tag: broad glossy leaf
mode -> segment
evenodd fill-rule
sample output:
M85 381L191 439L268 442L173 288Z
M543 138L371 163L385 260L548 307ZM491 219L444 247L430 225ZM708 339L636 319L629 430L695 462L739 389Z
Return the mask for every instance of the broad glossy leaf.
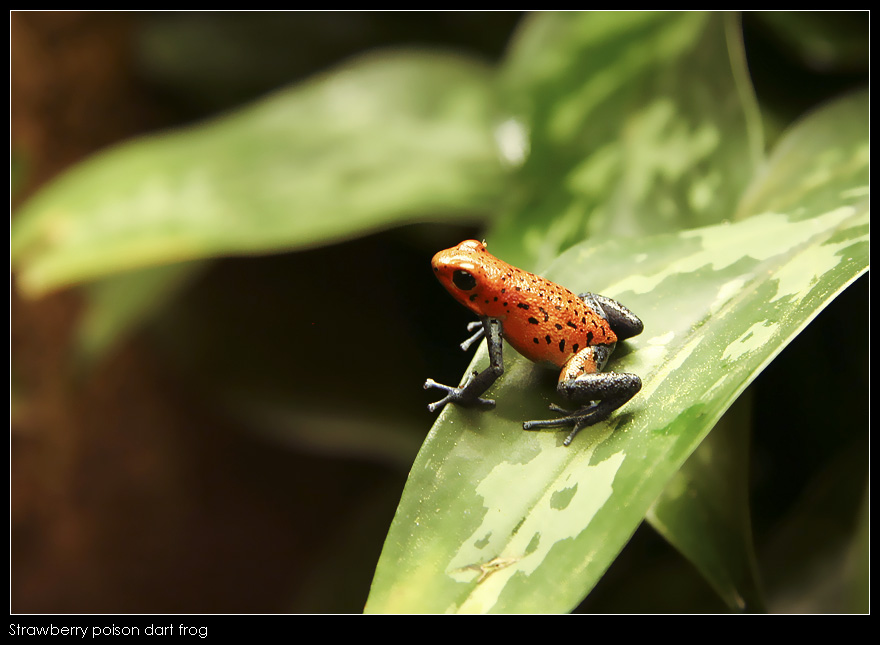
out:
M540 254L554 254L569 243L591 233L631 234L693 226L726 218L762 154L761 125L748 76L738 16L734 15L601 13L579 15L579 20L548 14L533 17L516 44L506 66L512 84L530 89L534 102L523 118L532 136L533 157L542 163L526 163L522 175L535 175L539 185L564 183L551 193L536 193L539 203L528 202L513 218L502 218L493 232L493 243L501 236L500 251L518 257L505 241L537 254L536 266L544 266ZM680 547L691 544L710 546L709 536L688 531L675 536L675 527L699 527L702 510L689 496L666 501L665 509L683 521L663 527L665 536ZM738 580L742 594L728 589L724 597L737 607L744 593L752 607L759 605L740 559L712 562L712 572L728 569L711 582ZM551 124L568 119L573 130L567 137L553 137ZM752 538L748 532L738 534L740 552L749 552ZM516 227L529 233L523 246ZM544 205L560 214L548 218ZM557 175L544 177L548 167ZM695 561L701 554L685 553ZM701 494L715 490L709 485Z
M14 219L11 235L12 262L21 292L34 296L58 287L138 268L223 255L274 252L322 243L404 222L443 215L452 218L487 212L497 201L502 173L493 138L494 92L490 68L474 60L443 53L402 51L364 57L310 81L282 91L229 116L169 134L144 138L105 152L76 167L24 204Z
M561 251L582 240L599 235L637 235L666 232L718 222L728 217L764 153L761 125L747 71L737 15L715 13L587 12L534 15L525 23L501 72L515 104L526 151L516 186L506 203L506 212L495 221L489 235L495 253L521 268L543 270Z
M673 480L647 516L647 521L699 569L733 611L760 611L765 605L760 589L751 535L748 499L746 494L748 453L744 448L748 441L745 413L737 413L735 420L727 418L736 410L732 408L721 420L708 441L704 441ZM839 146L835 142L858 142L867 121L867 103L856 96L824 108L820 118L809 118L807 125L794 128L780 145L741 202L739 217L746 217L761 210L785 210L795 198L805 205L796 212L798 218L813 217L823 208L833 208L841 199L838 182L829 180L829 174L839 172L844 178L858 168L866 181L867 151L862 144ZM850 180L860 181L856 170ZM854 195L846 195L844 201L850 201ZM861 189L855 188L856 197Z
M539 369L511 351L505 353L506 373L487 394L498 400L497 408L488 414L446 406L417 458L380 560L367 609L374 612L557 612L571 610L595 584L677 471L747 384L832 298L868 268L867 95L861 92L827 107L798 125L780 144L784 160L789 140L804 144L841 116L859 120L860 127L843 130L823 159L847 158L853 162L822 174L786 175L787 164L770 163L752 191L754 215L744 220L665 235L578 245L561 256L546 275L577 292L591 290L619 299L643 319L646 331L619 348L608 368L640 374L645 385L639 395L606 422L582 431L570 448L561 446L564 432L525 433L521 428L522 420L547 417L546 404L556 399L551 382L542 383ZM764 209L765 202L788 203L788 213ZM757 184L776 183L772 199ZM819 199L835 194L834 205ZM486 365L483 349L475 362ZM825 211L811 207L817 198Z
M752 542L748 475L751 398L748 389L722 417L711 432L674 476L648 512L647 519L660 534L690 560L733 611L764 611L765 604L759 584L757 563Z
M866 427L864 433L851 441L816 471L811 482L783 516L778 517L772 536L762 548L764 578L771 610L781 614L822 613L853 613L865 611L870 599L867 587L859 588L870 574L870 564L865 558L869 553L858 551L867 547L863 512L869 496L869 434Z
M127 333L138 324L156 312L205 270L206 262L190 262L157 266L116 275L88 284L85 291L85 311L78 322L74 347L77 362L83 367L87 367L101 357Z

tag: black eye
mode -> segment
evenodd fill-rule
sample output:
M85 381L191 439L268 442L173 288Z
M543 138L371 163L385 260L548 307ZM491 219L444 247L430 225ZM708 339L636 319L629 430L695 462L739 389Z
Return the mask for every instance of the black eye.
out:
M476 285L476 280L473 275L466 271L462 270L456 270L453 274L452 280L454 285L460 289L466 291L473 289Z

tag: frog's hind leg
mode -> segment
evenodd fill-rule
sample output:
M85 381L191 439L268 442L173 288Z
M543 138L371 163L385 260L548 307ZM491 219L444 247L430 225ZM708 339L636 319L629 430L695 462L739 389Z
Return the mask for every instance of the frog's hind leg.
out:
M563 370L556 390L566 399L581 406L576 410L568 411L558 406L550 406L553 411L564 413L565 416L550 420L528 421L523 424L524 430L529 430L564 427L574 427L563 443L567 446L581 429L605 420L612 412L626 403L641 389L641 380L637 375L627 373L601 372L614 348L614 344L587 347L571 358Z
M612 329L620 341L639 335L643 330L643 323L637 316L619 302L601 295L587 292L577 295L582 301L608 321Z

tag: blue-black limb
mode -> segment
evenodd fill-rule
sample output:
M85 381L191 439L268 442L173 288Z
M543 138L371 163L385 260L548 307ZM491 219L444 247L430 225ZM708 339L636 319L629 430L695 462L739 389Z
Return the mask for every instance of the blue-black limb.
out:
M466 343L476 340L480 333L484 334L487 339L487 343L490 362L489 367L478 373L471 373L465 383L459 387L453 387L438 383L432 379L428 379L424 385L424 389L435 388L446 391L447 395L440 400L427 406L432 413L447 403L452 403L466 407L494 408L495 400L485 399L480 397L503 373L502 336L501 332L502 328L500 320L487 317L481 319L482 331L472 337ZM468 326L469 332L473 330L472 324Z
M609 372L589 374L560 382L557 388L558 392L566 398L575 402L589 402L571 413L558 406L551 406L552 410L565 413L566 416L548 420L528 421L523 423L523 430L536 430L573 426L572 431L562 444L568 446L579 431L584 428L600 422L608 418L612 412L626 403L641 389L641 379L635 374Z
M620 341L640 334L643 330L643 323L637 316L624 306L615 300L600 295L587 292L577 295L583 302L606 319Z

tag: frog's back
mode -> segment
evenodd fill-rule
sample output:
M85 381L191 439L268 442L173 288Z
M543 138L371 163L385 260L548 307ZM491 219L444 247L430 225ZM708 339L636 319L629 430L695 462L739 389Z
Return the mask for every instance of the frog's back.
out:
M535 362L561 367L578 351L588 346L602 344L614 344L618 338L607 321L570 290L539 276L517 269L518 273L513 276L513 288L506 314L502 319L504 337L518 352Z

